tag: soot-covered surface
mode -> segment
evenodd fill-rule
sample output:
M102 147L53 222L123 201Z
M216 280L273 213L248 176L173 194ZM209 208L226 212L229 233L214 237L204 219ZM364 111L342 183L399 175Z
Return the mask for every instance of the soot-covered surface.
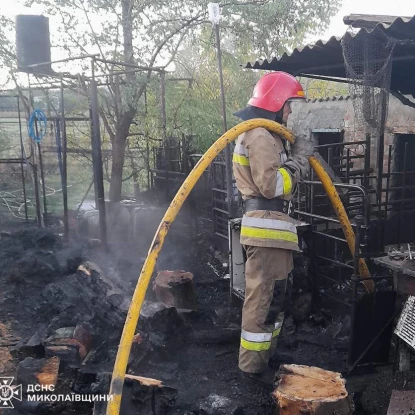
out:
M116 286L122 290L126 298L130 298L145 255L145 251L137 253L133 244L113 246L111 254L104 254L84 240L77 238L66 244L61 237L45 230L26 229L3 237L0 241L0 319L1 323L0 360L0 376L14 376L20 359L10 356L10 349L21 341L26 341L41 329L44 339L59 327L72 326L81 322L83 311L95 339L94 346L99 347L108 335L102 362L94 362L93 371L110 371L115 356L119 335L122 325L120 316L116 315L110 323L118 326L111 328L102 321L97 304L97 310L83 298L76 299L70 292L62 296L59 287L72 287L79 277L74 278L78 266L86 261L98 264L103 274L116 280ZM240 308L230 306L229 280L223 278L227 271L207 240L200 237L193 238L179 232L171 232L158 264L158 269L185 269L194 273L199 311L184 317L186 330L181 335L190 334L189 339L178 347L168 344L163 348L152 347L146 353L145 358L132 356L130 372L138 375L157 378L178 390L178 400L169 412L178 414L199 413L199 409L210 405L206 398L216 393L219 398L227 398L228 410L250 414L273 414L273 406L269 391L246 382L239 377L237 366ZM217 330L227 329L227 344L218 344ZM81 413L79 409L63 408L61 404L53 413ZM65 376L70 377L75 372L67 371L60 376L60 382L70 384L73 379L65 380ZM203 335L208 332L215 333L216 340L208 339L203 345ZM90 406L86 404L82 413L92 413ZM149 301L155 300L149 288ZM72 308L68 303L72 298L74 303ZM192 341L192 332L198 340ZM51 306L54 300L60 303Z
M140 244L126 241L111 245L111 253L103 253L85 240L76 238L67 243L60 237L44 230L26 229L2 238L0 242L0 334L0 375L14 375L19 359L10 357L10 349L21 339L26 340L39 331L46 337L59 328L87 322L94 339L95 358L82 369L93 382L97 372L111 372L125 315L124 300L130 299L148 247L137 249ZM240 377L237 366L241 304L231 302L225 262L204 234L194 235L179 227L173 227L158 262L157 269L182 269L193 273L197 295L198 311L171 313L177 332L156 322L151 330L141 317L138 329L145 341L143 345L133 346L129 367L130 374L160 379L168 386L177 389L177 401L164 413L179 415L219 414L274 415L275 407L268 390ZM330 370L344 370L346 353L345 346L350 323L347 317L331 319L329 315L312 311L309 296L304 293L307 277L304 262L299 258L294 276L300 284L294 284L293 301L284 326L276 363L293 363L318 366ZM86 261L97 264L100 269L97 275L105 275L104 285L97 279L96 286L76 286L82 280L76 272L78 266ZM74 392L81 387L74 379L79 378L79 368L66 369L60 376L60 383ZM80 409L60 407L37 413L92 414L92 407L86 404ZM78 289L91 293L93 302L84 296L71 295ZM147 298L149 302L156 300L150 286ZM111 285L111 296L102 288ZM224 409L211 409L223 404ZM87 392L89 386L82 385Z

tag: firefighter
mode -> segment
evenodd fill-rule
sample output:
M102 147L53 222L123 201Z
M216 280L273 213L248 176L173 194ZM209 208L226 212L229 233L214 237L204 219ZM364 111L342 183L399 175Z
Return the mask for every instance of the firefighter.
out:
M238 136L233 157L233 169L238 189L242 195L244 215L241 226L241 242L246 254L245 274L246 280L245 299L242 312L242 324L239 360L239 368L245 376L271 385L274 375L269 366L269 360L273 356L284 318L283 302L289 273L293 270L293 251L299 251L296 227L290 215L292 211L292 200L298 180L308 174L309 167L308 158L313 152L313 146L310 141L298 138L295 144L291 146L291 155L287 151L285 142L278 136L263 128L257 128ZM282 72L273 72L262 77L255 86L252 98L249 101L247 107L234 114L244 121L255 118L263 118L276 121L285 125L291 112L290 101L298 99L305 100L305 94L299 82L292 75Z

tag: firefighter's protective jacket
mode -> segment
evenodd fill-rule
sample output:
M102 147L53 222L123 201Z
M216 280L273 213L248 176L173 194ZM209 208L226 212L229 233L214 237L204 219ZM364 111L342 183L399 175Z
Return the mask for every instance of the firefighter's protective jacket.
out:
M298 166L293 160L289 159L280 137L263 128L257 128L242 134L238 137L233 157L233 169L238 189L241 193L244 200L256 197L261 197L269 199L277 198L291 200L300 176L300 172ZM242 219L241 236L241 243L245 245L278 248L299 251L296 227L292 218L281 212L259 210L246 213Z

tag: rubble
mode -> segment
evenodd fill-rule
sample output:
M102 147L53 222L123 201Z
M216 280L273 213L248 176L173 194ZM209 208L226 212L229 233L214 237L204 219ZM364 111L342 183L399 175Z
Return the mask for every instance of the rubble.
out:
M92 341L92 337L87 328L82 325L77 325L79 326L57 329L53 335L46 339L44 343L46 356L58 356L63 364L80 364L86 357L90 349Z
M166 351L170 354L183 345L190 334L189 328L185 323L183 319L178 313L176 308L172 307L166 307L163 303L146 301L143 305L138 326L138 331L145 333L150 344L160 352Z
M28 357L19 363L17 371L17 383L23 385L23 390L27 390L27 385L35 385L48 386L53 385L54 388L57 384L60 365L60 359L57 357L53 357L46 359L35 359L31 357Z
M53 357L60 360L57 387L60 393L98 394L108 387L122 329L144 252L137 255L135 246L131 247L132 253L123 248L120 257L113 254L95 252L88 241L77 240L66 243L61 237L34 230L24 233L25 240L16 239L15 233L0 240L0 281L6 289L0 299L0 317L15 329L10 338L17 339L10 348L15 364L30 356L33 366ZM172 248L159 262L164 269L167 263L171 269L187 269L198 278L192 279L193 288L197 295L198 309L169 307L155 299L154 293L150 292L142 308L127 367L128 376L143 376L163 381L163 387L142 384L136 379L127 379L123 395L126 413L155 413L149 403L155 401L158 415L200 415L204 413L253 414L274 415L275 407L268 392L244 382L239 376L237 364L240 336L241 307L229 303L229 282L223 279L223 260L216 260L203 241L194 244L180 234L179 244L174 240L169 242ZM343 358L332 346L347 336L346 324L341 320L342 328L332 341L329 352L321 346L305 344L300 337L319 338L332 322L330 317L307 319L300 323L287 312L278 349L278 365L292 361L320 365L322 360L329 365ZM62 402L60 406L20 408L30 413L76 413L80 415L105 413L105 407L84 406L81 410ZM32 275L28 270L16 275L20 283L9 283L10 270L18 270L17 264L24 257L36 259ZM294 280L294 290L298 297L307 293L304 281L297 287ZM46 279L42 267L50 270ZM18 305L15 301L17 294L21 300ZM42 247L36 247L37 239ZM122 276L118 267L122 264Z
M392 371L388 371L379 374L369 385L363 393L361 399L363 409L373 415L387 415L389 404L393 390L406 391L415 391L415 374L413 371L392 373Z
M45 327L41 327L28 341L21 340L14 346L10 350L11 355L15 358L22 360L27 357L39 358L43 358L45 355L45 351L44 346L42 342L44 338L45 332Z
M200 415L243 415L244 413L243 409L230 399L216 394L210 394L207 398L200 403Z
M136 414L138 413L156 415L167 415L176 402L178 396L178 392L175 388L165 385L162 381L154 379L126 374L123 389L123 398L120 412L123 414ZM108 373L102 373L97 376L97 381L92 387L91 392L98 394L108 394L109 390L111 375ZM93 413L95 415L105 415L106 411L106 402L95 402Z
M43 300L42 311L54 316L49 327L54 330L65 327L69 321L72 325L87 324L94 328L92 335L105 332L105 328L111 327L110 337L117 338L123 326L128 308L128 301L117 283L103 275L97 266L89 262L81 266L76 273L58 281L47 285L41 294Z

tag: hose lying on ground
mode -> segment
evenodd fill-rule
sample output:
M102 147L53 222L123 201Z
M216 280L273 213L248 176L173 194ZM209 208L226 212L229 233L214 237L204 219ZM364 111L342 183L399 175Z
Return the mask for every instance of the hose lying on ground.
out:
M276 122L264 119L253 119L241 123L228 131L223 135L206 151L185 180L169 206L157 230L139 277L131 302L121 337L112 377L110 391L112 398L108 403L106 415L118 415L120 409L124 379L132 343L141 309L151 277L155 268L156 262L171 224L175 219L187 197L205 170L226 146L235 140L241 134L255 128L262 127L282 137L291 143L295 142L295 137L291 131ZM336 202L333 206L342 225L343 230L347 229L350 236L347 240L351 251L354 252L354 234L343 205L332 183L332 192L337 194ZM319 164L316 159L312 164L313 168ZM330 177L326 176L324 181L331 181ZM341 205L345 215L338 209Z

